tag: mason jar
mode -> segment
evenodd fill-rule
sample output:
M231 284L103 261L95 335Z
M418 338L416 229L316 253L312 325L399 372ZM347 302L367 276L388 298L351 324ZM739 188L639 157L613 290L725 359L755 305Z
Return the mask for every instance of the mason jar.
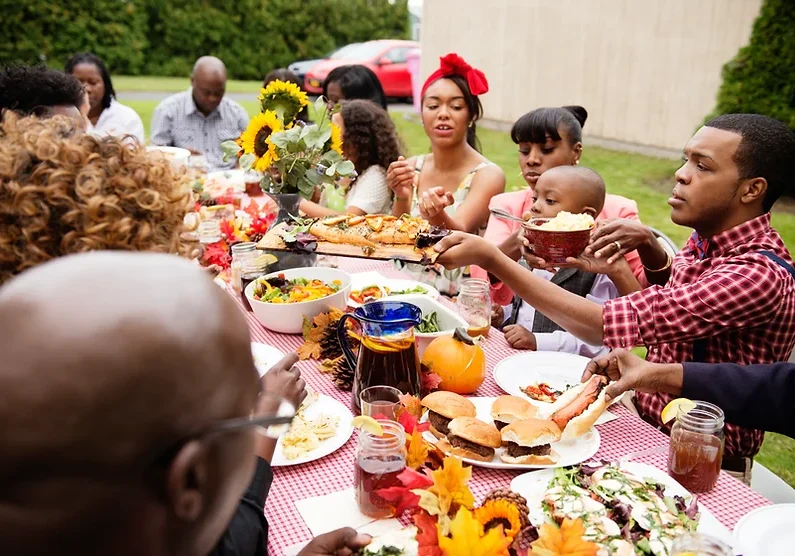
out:
M462 281L457 299L458 312L468 323L468 334L473 337L480 336L488 336L491 325L491 300L489 282L481 279L466 279Z
M695 401L695 407L689 410L681 406L671 431L668 462L668 474L691 492L701 493L710 491L716 484L720 473L724 446L724 413L719 407L707 402Z
M356 499L360 511L367 516L378 518L395 517L395 504L381 497L377 491L395 486L403 486L397 476L406 468L406 441L404 428L397 422L385 420L378 420L384 432L381 437L359 430L355 456L354 483Z

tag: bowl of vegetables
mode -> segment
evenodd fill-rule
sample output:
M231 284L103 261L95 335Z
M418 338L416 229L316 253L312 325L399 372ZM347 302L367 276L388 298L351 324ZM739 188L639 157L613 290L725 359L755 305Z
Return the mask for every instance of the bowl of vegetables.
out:
M267 328L276 332L291 334L298 334L302 332L304 318L310 319L333 308L345 310L351 287L351 280L349 274L337 269L321 267L319 268L298 268L285 270L269 274L248 284L245 289L245 294L258 321Z
M426 295L419 294L398 295L389 299L404 301L419 307L422 312L422 321L415 329L416 343L420 359L429 344L437 337L446 336L452 336L456 328L463 327L468 329L468 323L452 308Z

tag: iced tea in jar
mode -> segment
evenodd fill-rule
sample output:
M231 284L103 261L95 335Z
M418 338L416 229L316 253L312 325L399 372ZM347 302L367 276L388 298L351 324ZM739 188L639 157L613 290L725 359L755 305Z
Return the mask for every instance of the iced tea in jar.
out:
M359 509L365 515L376 518L394 517L396 507L393 502L385 500L378 494L379 490L403 485L396 476L406 468L405 430L399 423L392 421L378 420L384 432L382 436L373 435L363 430L359 431L355 460L355 470L354 485L356 498Z
M724 412L718 407L707 402L695 401L695 407L688 411L685 407L680 408L671 432L668 462L668 474L691 492L698 493L708 492L715 486L720 472L724 447Z

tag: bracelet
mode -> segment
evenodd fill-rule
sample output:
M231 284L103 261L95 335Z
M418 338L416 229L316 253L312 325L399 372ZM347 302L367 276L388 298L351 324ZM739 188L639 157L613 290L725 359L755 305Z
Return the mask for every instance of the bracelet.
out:
M643 265L645 271L652 273L658 273L667 270L671 267L673 259L670 254L666 251L667 260L664 266L658 269L652 269L648 268L644 263Z

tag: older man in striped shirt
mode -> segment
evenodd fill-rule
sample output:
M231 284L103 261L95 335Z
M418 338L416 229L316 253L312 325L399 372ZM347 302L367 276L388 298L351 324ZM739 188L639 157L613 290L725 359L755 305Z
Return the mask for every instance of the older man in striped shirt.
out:
M220 59L208 56L197 59L191 77L191 89L171 96L159 104L152 117L151 134L150 142L154 145L180 147L204 156L210 170L221 170L233 167L237 161L224 162L220 146L223 141L237 138L248 125L248 114L241 105L224 97L227 77L225 65Z

